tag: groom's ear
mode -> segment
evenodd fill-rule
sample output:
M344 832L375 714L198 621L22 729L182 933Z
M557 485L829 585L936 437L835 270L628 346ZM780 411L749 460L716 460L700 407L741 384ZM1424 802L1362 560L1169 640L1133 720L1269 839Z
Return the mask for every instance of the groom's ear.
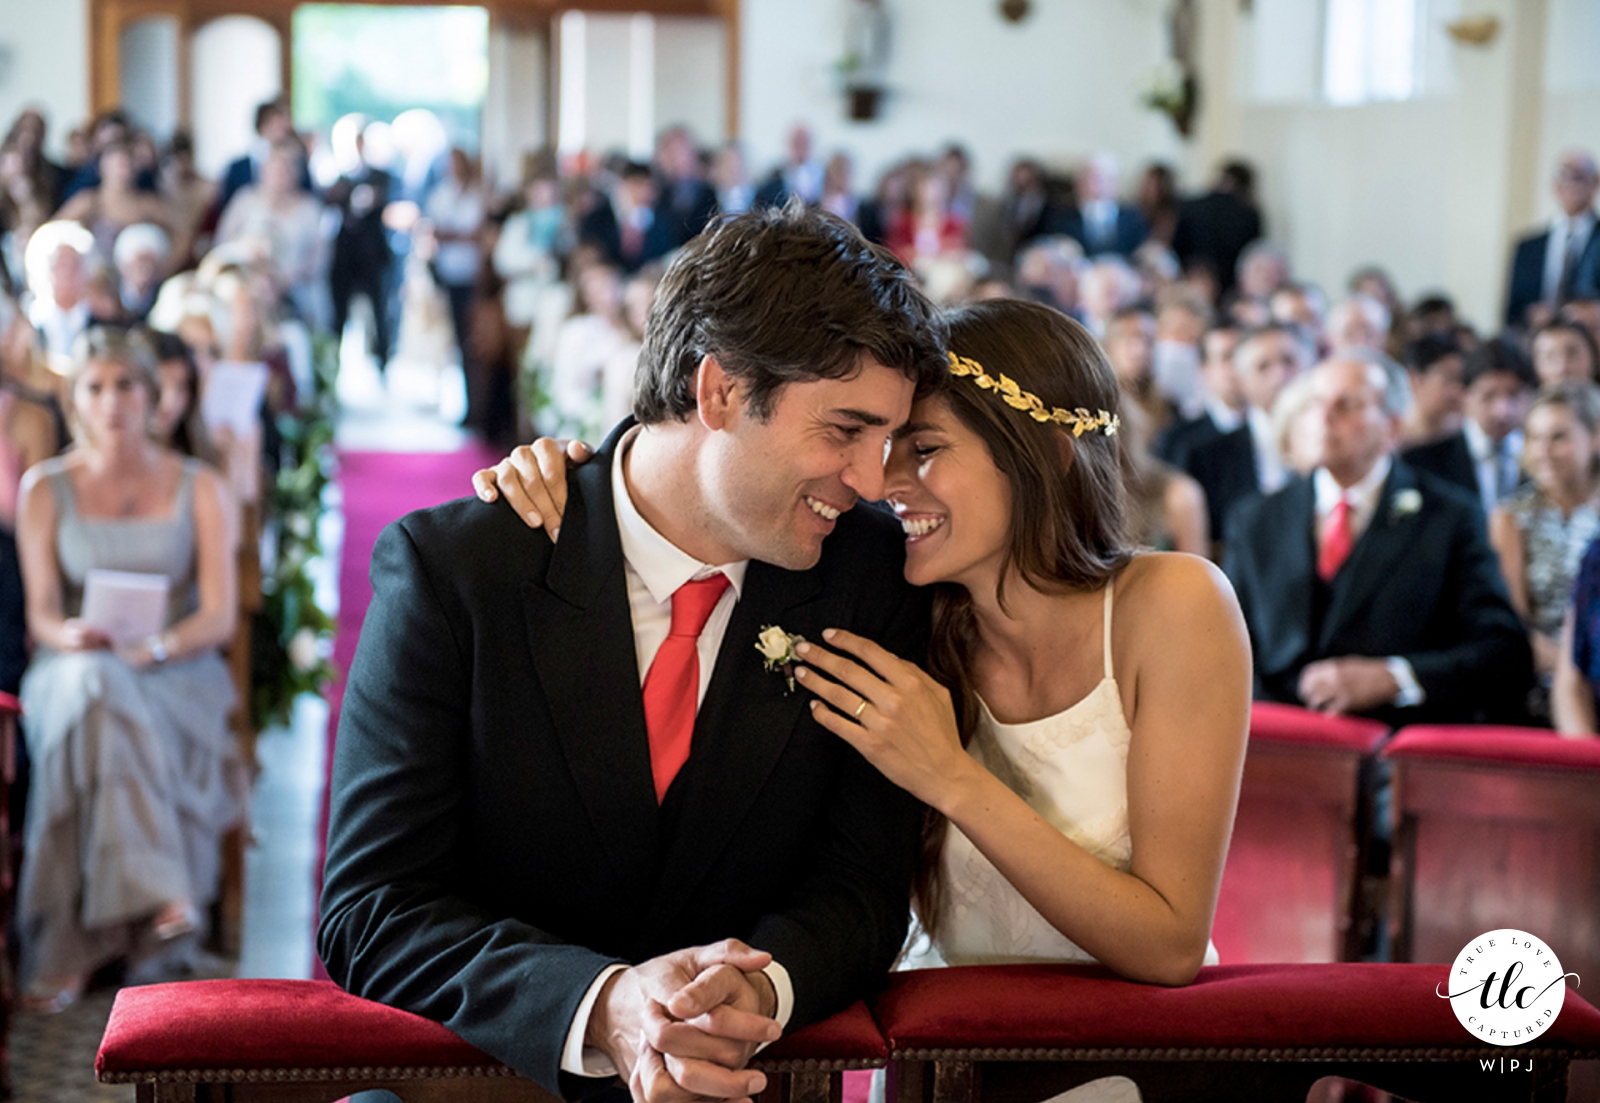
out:
M703 357L696 374L696 396L699 420L707 430L716 431L726 428L731 417L737 413L741 401L737 381L727 373L713 355L708 354Z

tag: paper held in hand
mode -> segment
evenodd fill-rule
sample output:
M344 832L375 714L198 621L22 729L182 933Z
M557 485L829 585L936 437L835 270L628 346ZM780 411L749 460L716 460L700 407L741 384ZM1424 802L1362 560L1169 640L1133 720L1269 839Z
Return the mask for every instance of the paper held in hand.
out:
M86 575L84 597L81 618L85 623L106 633L116 643L142 640L159 633L165 629L170 581L162 575L90 568Z
M212 433L225 426L238 436L248 435L258 427L260 410L268 382L269 370L264 363L222 361L213 366L206 376L201 406L204 423Z

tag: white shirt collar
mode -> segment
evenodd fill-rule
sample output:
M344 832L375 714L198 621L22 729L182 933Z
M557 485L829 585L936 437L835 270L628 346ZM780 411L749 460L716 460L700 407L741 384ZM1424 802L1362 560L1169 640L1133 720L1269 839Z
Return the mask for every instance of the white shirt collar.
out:
M1224 433L1236 430L1244 421L1244 414L1234 409L1214 396L1207 394L1205 401L1205 410L1215 426Z
M1320 467L1314 472L1313 480L1318 517L1330 514L1342 498L1348 501L1356 513L1361 516L1370 516L1375 509L1382 487L1390 472L1392 465L1389 456L1383 456L1363 478L1348 488L1341 487L1326 468Z
M634 429L620 442L612 466L612 486L622 554L658 603L666 604L679 587L691 580L720 572L728 577L735 593L735 601L740 595L749 560L744 560L722 565L705 564L678 548L649 524L632 501L624 474L625 460L638 429Z
M1494 444L1480 426L1471 417L1463 419L1462 428L1464 437L1474 462L1480 464L1492 458L1494 451ZM1513 458L1521 455L1521 430L1513 430L1504 438L1505 453Z

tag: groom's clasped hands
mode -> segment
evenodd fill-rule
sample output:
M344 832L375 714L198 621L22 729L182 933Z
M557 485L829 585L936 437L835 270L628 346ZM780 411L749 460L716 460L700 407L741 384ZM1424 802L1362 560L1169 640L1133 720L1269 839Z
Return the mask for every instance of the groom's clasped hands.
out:
M636 1103L682 1103L699 1099L747 1102L767 1086L764 1074L744 1068L759 1046L776 1040L782 1033L776 1018L776 996L763 970L772 957L732 938L712 945L688 948L650 960L612 975L602 988L587 1026L586 1043L607 1053Z

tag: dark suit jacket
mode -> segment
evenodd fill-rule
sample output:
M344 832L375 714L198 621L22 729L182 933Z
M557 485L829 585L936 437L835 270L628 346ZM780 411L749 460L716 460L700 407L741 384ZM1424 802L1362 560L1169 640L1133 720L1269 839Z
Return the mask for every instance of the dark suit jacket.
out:
M342 176L329 188L324 197L326 202L341 209L341 222L334 240L331 267L335 277L347 273L379 274L383 272L394 258L382 219L384 210L390 200L394 177L383 169L365 167L354 174ZM371 203L359 212L355 209L356 190L364 185L372 188Z
M1260 489L1252 434L1248 423L1236 429L1190 449L1183 469L1201 485L1206 496L1210 528L1214 540L1226 532L1228 514L1242 501L1259 495Z
M1149 235L1149 228L1142 214L1134 208L1118 203L1116 213L1114 239L1110 244L1089 242L1082 210L1078 207L1063 207L1050 210L1043 225L1047 234L1063 234L1077 240L1088 256L1110 252L1129 257Z
M681 187L670 182L663 182L660 187L660 197L655 209L655 222L664 226L672 248L677 248L702 232L717 211L717 197L713 188L703 180L685 182Z
M1181 469L1186 465L1189 455L1197 449L1226 434L1206 411L1193 419L1174 422L1161 436L1157 442L1156 453L1159 458Z
M598 248L609 262L631 274L647 262L660 258L681 243L674 240L674 229L671 221L653 215L650 227L644 232L642 248L638 256L628 257L623 256L620 226L611 202L603 196L580 222L578 233L580 242L591 244Z
M1522 326L1527 308L1542 299L1545 260L1550 234L1548 230L1520 239L1514 248L1509 278L1505 322L1506 326ZM1600 293L1600 226L1591 234L1578 264L1573 283L1575 297L1592 297Z
M1477 478L1475 463L1464 433L1458 431L1439 440L1413 446L1402 452L1401 457L1408 465L1452 484L1470 495L1482 514L1482 494Z
M794 1028L836 1011L878 985L904 939L922 808L810 717L807 693L764 669L754 641L767 624L816 639L827 626L847 627L919 661L927 645L929 599L902 581L903 533L883 512L860 508L842 515L817 567L795 573L752 561L696 723L691 755L659 808L655 798L610 472L618 432L593 461L574 472L560 542L525 527L511 510L466 499L411 514L383 530L371 563L374 593L344 696L333 773L330 829L318 946L332 978L356 994L428 1016L552 1091L593 1094L595 1082L558 1074L561 1046L581 998L602 968L732 936L772 952L794 981Z
M1238 595L1253 645L1257 698L1298 703L1298 681L1304 666L1319 659L1345 656L1402 657L1409 661L1426 698L1417 708L1377 710L1373 715L1390 723L1449 722L1513 718L1532 679L1532 660L1525 630L1511 606L1477 506L1456 488L1396 460L1382 490L1378 509L1328 590L1319 626L1316 610L1314 481L1301 477L1274 494L1243 504L1233 517L1225 545L1224 567Z
M1213 266L1219 281L1219 290L1225 293L1234 286L1238 258L1247 245L1264 234L1261 216L1257 209L1246 204L1233 194L1222 191L1214 191L1186 201L1180 205L1172 246L1182 265L1199 259Z

